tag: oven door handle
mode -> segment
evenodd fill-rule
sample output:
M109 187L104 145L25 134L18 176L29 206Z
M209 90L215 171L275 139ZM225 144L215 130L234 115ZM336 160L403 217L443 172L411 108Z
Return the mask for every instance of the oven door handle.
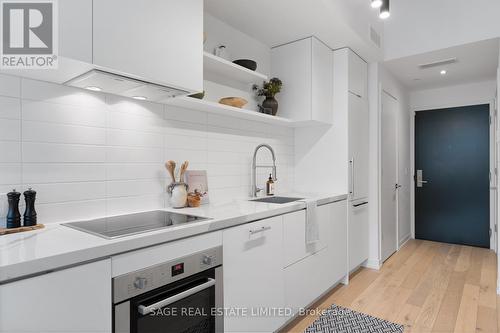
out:
M209 278L208 277L208 281L204 283L184 291L180 293L157 302L151 305L146 306L142 305L138 305L138 312L142 315L146 315L152 312L157 309L167 306L173 303L209 288L215 285L216 283L215 279Z

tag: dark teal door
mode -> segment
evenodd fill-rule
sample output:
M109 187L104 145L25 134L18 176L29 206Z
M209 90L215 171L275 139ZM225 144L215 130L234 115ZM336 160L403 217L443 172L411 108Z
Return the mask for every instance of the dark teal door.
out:
M489 227L489 105L478 105L445 109L416 112L415 123L415 238L443 242L490 248Z

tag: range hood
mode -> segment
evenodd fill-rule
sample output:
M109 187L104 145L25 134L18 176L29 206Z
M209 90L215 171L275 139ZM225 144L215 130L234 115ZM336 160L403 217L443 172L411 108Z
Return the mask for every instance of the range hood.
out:
M190 92L175 88L146 82L116 74L94 69L70 80L64 83L66 85L96 91L101 91L107 93L133 98L139 100L146 100L154 102L161 102L174 97L187 94Z

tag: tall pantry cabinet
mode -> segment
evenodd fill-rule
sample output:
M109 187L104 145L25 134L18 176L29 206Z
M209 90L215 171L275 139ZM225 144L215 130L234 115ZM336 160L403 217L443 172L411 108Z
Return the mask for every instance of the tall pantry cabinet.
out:
M368 66L366 62L348 48L334 51L334 112L345 112L347 116L347 126L348 132L347 137L348 199L348 253L349 270L353 270L368 259L368 215L369 203L368 199L369 131L369 114L367 90L368 80Z

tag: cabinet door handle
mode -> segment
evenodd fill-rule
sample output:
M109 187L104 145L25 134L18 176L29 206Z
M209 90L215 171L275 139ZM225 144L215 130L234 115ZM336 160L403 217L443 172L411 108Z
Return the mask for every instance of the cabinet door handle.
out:
M266 231L271 229L271 227L269 226L263 226L257 229L250 229L249 231L250 235L252 235Z
M167 298L148 306L143 305L139 305L138 312L143 315L146 315L156 310L169 305L180 300L195 294L201 291L209 288L215 285L216 280L211 278L207 278L207 282L206 282Z
M350 190L351 198L355 197L354 196L354 158L350 158L352 159L348 162L351 164L351 179Z

